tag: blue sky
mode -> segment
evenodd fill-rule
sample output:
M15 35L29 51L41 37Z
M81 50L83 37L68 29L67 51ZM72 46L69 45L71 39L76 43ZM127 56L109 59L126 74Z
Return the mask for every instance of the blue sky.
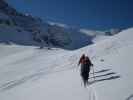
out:
M41 17L43 19L47 21L52 21L67 24L72 26L85 28L92 29L101 30L113 28L125 28L132 27L133 25L133 0L7 0L9 3L11 5L19 11L26 13L29 13L35 16Z

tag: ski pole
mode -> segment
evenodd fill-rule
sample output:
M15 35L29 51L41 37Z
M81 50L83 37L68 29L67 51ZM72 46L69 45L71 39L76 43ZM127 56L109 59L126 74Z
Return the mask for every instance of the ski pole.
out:
M93 72L94 82L95 80L94 70L94 66L92 66L93 68Z

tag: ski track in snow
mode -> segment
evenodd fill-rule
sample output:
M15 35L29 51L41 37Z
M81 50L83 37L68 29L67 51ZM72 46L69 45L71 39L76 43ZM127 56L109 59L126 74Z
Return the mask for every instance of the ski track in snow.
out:
M88 89L89 93L88 91L89 97L89 99L87 100L98 100L97 97L96 92L91 85Z
M133 94L132 94L125 100L133 100Z
M74 62L72 62L73 60L72 61L73 57L72 59L73 56L69 57L71 59L67 59L70 61L68 62L67 60L67 63L63 64L65 65L57 63L56 65L56 63L52 65L47 67L46 69L46 67L42 69L39 69L39 71L37 71L30 75L22 77L22 78L14 80L12 80L1 85L0 88L2 90L7 90L13 88L26 82L30 80L34 80L40 78L42 76L48 75L49 74L53 74L57 72L63 71L70 70L76 67L75 66ZM27 60L32 58L33 57L29 56L27 57L25 58L27 59L24 58L20 60L21 63ZM55 62L58 60L56 59L57 60L53 61L51 62ZM14 64L15 64L15 62L11 63ZM18 63L17 60L16 62Z

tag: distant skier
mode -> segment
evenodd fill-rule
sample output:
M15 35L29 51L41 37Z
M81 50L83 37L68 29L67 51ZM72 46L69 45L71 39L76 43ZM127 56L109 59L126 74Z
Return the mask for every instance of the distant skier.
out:
M81 65L80 74L84 83L85 88L88 83L89 75L91 65L92 67L93 65L90 60L88 56L85 56L85 54L83 54L80 59L78 65L82 64Z

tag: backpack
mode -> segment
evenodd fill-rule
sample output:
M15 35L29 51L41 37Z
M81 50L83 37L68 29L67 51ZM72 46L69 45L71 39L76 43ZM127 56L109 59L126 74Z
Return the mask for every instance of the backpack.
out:
M85 64L89 66L93 65L92 64L88 56L86 56L85 59Z

